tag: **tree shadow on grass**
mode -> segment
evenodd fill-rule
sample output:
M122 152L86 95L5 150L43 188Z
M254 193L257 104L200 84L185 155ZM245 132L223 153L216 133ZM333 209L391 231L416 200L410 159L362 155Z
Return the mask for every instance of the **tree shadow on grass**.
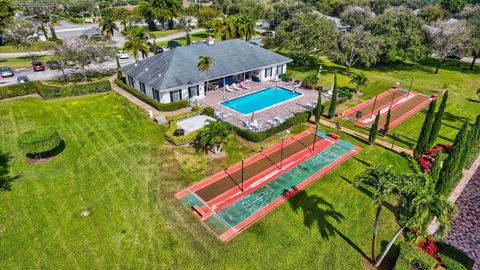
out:
M391 248L382 262L378 269L381 270L393 269L400 253L400 249L399 245L395 244L391 246ZM381 247L380 252L384 252L383 251L389 242L385 240L382 240L380 244Z
M66 146L64 140L61 140L58 146L57 146L51 150L41 154L39 157L41 159L48 159L58 155L59 154L63 152ZM35 159L35 156L30 154L27 154L27 157L31 159Z
M311 228L317 225L321 237L326 240L335 235L339 236L361 255L365 258L368 258L364 251L333 225L333 222L339 223L343 220L344 216L339 212L334 209L332 204L319 196L306 194L308 193L302 190L292 198L289 201L291 207L296 214L301 210L304 216L304 224L307 228Z
M466 117L455 115L447 111L445 111L443 115L443 120L454 122L460 121L463 122L469 118ZM446 124L444 123L442 122L442 124Z
M343 180L350 184L357 189L366 195L370 198L373 198L373 193L365 187L362 185L357 185L359 186L353 185L353 181L343 176L340 176ZM382 205L386 208L393 213L396 213L396 207L394 206L388 202L384 201Z
M10 173L10 159L11 159L10 155L0 152L0 191L11 191L12 183L15 180L19 178L19 176L11 176Z
M469 98L467 98L467 101L474 103L480 103L480 100L473 99Z

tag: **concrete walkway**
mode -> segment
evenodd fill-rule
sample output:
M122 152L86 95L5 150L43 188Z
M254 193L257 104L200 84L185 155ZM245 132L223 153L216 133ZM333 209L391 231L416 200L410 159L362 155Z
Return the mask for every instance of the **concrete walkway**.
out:
M375 143L380 146L398 153L401 154L401 153L405 153L411 156L413 156L413 151L409 149L403 148L396 145L394 145L392 149L392 143L379 139L376 139ZM343 127L341 127L341 131L348 134L358 138L366 142L368 142L368 135L363 134L359 132ZM327 120L321 118L320 123L320 124L334 128L335 128L335 123L333 123Z

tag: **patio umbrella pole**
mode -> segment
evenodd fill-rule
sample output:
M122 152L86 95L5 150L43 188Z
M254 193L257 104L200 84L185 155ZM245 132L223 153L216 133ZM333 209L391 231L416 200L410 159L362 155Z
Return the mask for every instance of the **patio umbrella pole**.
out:
M315 149L315 146L317 134L316 133L318 129L318 123L316 123L316 125L314 135L313 145L312 149L313 147L312 151L316 150Z
M243 193L244 189L244 159L242 156L242 164L241 179L241 190Z

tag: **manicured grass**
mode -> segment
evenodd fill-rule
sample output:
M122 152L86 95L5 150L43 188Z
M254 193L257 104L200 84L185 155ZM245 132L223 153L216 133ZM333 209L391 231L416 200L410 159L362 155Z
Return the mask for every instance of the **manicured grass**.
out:
M51 47L51 42L41 41L36 41L38 42L33 42L32 48L31 50L32 52L39 51L49 50ZM0 48L0 53L11 53L22 52L22 49L14 45L1 45Z
M209 34L206 32L199 32L197 33L193 33L189 36L191 36L191 41L203 41L207 39ZM186 44L186 37L180 37L182 38L173 39L183 46L187 45ZM164 41L162 42L155 43L163 48L167 47L168 41ZM215 37L215 35L214 34L210 34L216 39L214 40L220 40L220 38Z
M480 108L476 91L480 86L480 65L477 65L474 71L468 70L469 63L465 63L453 60L446 60L438 75L433 74L437 59L427 59L422 64L406 63L401 62L394 64L363 69L353 69L352 72L364 72L368 79L367 86L361 90L364 95L337 107L337 113L362 102L389 89L395 82L400 81L404 88L408 88L413 77L413 85L412 90L430 95L439 95L448 89L449 93L449 99L441 131L437 142L451 144L458 130L467 118L473 121L480 112ZM290 64L287 72L295 78L302 79L309 74L316 74L320 63L324 66L320 80L325 89L328 89L333 82L333 73L337 71L339 87L355 87L349 83L350 78L344 75L344 67L336 65L324 58L318 63L310 63L305 67L294 64ZM390 134L394 132L400 134L400 140L398 144L404 147L411 148L415 146L425 115L423 111L416 114L392 130ZM342 121L343 125L368 134L368 129L356 127L346 121Z
M221 243L173 196L175 192L248 156L279 141L276 136L257 145L238 139L226 146L227 157L212 159L190 147L173 147L164 143L163 129L145 118L145 113L113 92L92 96L44 101L33 98L0 102L0 149L11 156L11 174L18 177L10 191L0 191L0 255L0 269L18 268L23 269L41 268L138 269L152 268L165 269L248 269L262 268L275 269L301 268L318 269L361 269L360 257L370 251L370 239L375 210L367 190L357 190L349 182L370 164L395 164L397 171L409 171L403 157L378 147L369 147L350 137L346 139L365 148L360 153L326 175L303 192L268 215L227 244ZM24 131L43 126L54 126L65 142L65 150L44 164L30 165L16 145L17 137ZM378 246L394 233L396 226L391 210L384 210L382 216ZM84 209L91 212L86 218L79 215ZM301 125L293 131L299 132L306 127Z
M176 33L184 31L181 29L166 29L168 30L156 31L150 31L150 33L155 35L157 37L155 38L160 38L171 35Z
M11 69L27 68L31 68L31 63L32 61L30 57L20 57L16 58L8 58L0 59L0 66L5 66L13 68ZM53 57L51 56L43 56L41 57L34 57L35 60L40 60L44 62L44 63L51 59Z

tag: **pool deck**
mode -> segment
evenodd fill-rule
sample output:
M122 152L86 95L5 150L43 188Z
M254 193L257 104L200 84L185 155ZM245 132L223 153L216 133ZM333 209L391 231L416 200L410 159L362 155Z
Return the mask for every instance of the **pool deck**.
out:
M295 91L301 93L302 96L280 103L248 115L244 115L240 113L219 104L222 103L221 102L255 92L262 90L266 88L276 86L292 90L294 89L293 84L289 84L282 81L276 82L269 81L267 82L251 82L247 85L251 88L249 89L238 91L232 93L224 91L223 88L213 91L206 92L206 97L194 101L199 105L205 107L212 107L217 112L222 112L229 115L221 120L229 123L241 128L247 128L243 122L248 122L257 121L259 125L258 131L266 130L272 127L272 125L268 123L268 120L272 120L276 117L287 119L296 114L304 112L312 108L307 105L310 103L316 102L318 97L318 91L304 88L303 87L295 88Z

